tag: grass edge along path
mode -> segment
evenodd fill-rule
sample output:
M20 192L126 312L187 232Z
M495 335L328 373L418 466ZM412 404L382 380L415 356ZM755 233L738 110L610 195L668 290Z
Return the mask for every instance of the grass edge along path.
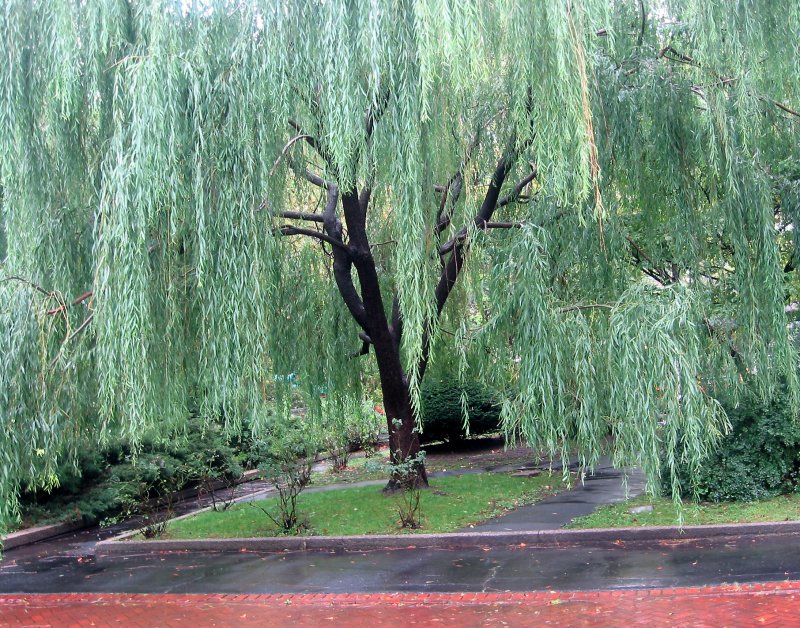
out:
M786 494L754 502L739 502L697 503L689 501L684 503L682 513L684 526L736 523L752 523L800 520L800 494ZM667 526L677 526L677 516L674 504L670 499L644 495L633 499L601 507L591 514L576 519L565 527L577 529ZM652 512L630 512L633 508L653 506Z
M397 511L400 495L383 495L381 487L370 486L301 494L298 499L298 511L309 527L305 535L344 536L370 534L395 534L404 532L435 533L451 532L500 515L522 505L530 504L565 488L560 475L544 473L534 478L511 476L507 474L481 473L438 478L430 480L430 488L421 492L422 527L416 531L400 529ZM191 517L171 522L162 539L223 538L240 538L274 536L279 532L266 515L252 504L241 503L224 512L205 511ZM268 508L275 498L258 502Z

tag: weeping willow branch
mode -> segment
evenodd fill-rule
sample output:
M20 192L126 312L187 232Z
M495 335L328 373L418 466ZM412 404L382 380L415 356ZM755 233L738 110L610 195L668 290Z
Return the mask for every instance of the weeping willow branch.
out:
M296 162L290 155L286 155L286 159L293 170L295 172L314 185L321 188L326 189L328 188L330 184L324 180L321 176L298 164Z
M485 227L489 222L497 206L501 189L517 158L516 138L512 137L492 176L483 201L479 210L473 221L476 228L480 229ZM459 242L455 242L449 259L442 270L439 281L434 292L436 303L436 316L439 317L464 265L464 260L468 247L468 243L466 239ZM431 324L429 320L426 324L423 334L423 345L421 357L416 370L418 381L423 379L430 358L431 338ZM525 142L521 149L527 148L533 138Z
M499 229L510 229L521 228L527 223L521 222L512 222L508 221L494 222L487 221L476 224L476 228L480 230ZM468 237L467 228L465 227L460 230L458 234L439 248L438 253L442 256L453 250L456 245L465 241Z
M636 45L639 47L642 45L644 37L646 25L646 19L647 15L644 3L644 0L639 0L639 4L641 19L641 23Z
M640 266L640 270L654 280L663 285L668 285L675 281L675 277L664 269L657 266L652 259L631 237L626 235L625 238L631 246L633 253L633 261ZM648 268L642 265L642 259L646 260L652 268Z
M354 284L351 272L353 264L352 250L346 246L333 248L333 271L334 279L340 294L350 314L363 330L369 333L369 323L365 306L362 298ZM330 238L343 243L343 224L336 214L339 197L338 185L331 185L328 191L327 201L322 215L325 232Z
M310 136L303 134L299 134L288 141L283 148L281 152L275 161L269 173L270 177L274 175L275 170L279 164L281 160L294 143L300 140L305 139L307 140L312 138Z
M73 306L81 304L85 300L90 298L94 295L94 291L90 290L73 300L71 304ZM63 304L46 312L49 315L54 315L58 313L62 312L66 310L66 304Z
M449 227L451 220L451 213L447 208L454 208L459 200L463 188L464 178L464 171L480 141L480 134L485 125L484 123L476 132L473 138L466 149L465 154L457 171L450 179L446 185L441 188L442 197L440 201L439 209L434 230L434 236L437 237Z
M536 179L537 175L537 167L532 163L532 169L530 174L517 183L512 192L498 201L497 207L500 208L519 200L520 195L526 186Z
M495 209L508 205L518 199L521 192L528 185L537 177L537 170L534 165L532 172L515 185L513 191L498 201ZM474 222L477 229L482 230L498 228L518 228L522 227L524 223L518 222L493 222L476 218ZM453 250L456 245L465 241L468 236L468 230L466 226L461 228L456 235L438 249L439 255L442 256Z
M330 154L322 147L317 139L304 131L299 123L293 119L288 119L288 124L297 131L299 137L302 139L312 147L328 165L332 165L332 160Z
M578 311L594 309L601 309L612 310L615 306L610 304L597 303L595 304L582 304L564 307L559 309L559 312L563 314L575 311Z
M700 67L700 63L693 58L678 51L672 46L672 45L668 44L661 49L657 55L657 58L665 58L669 60L675 61L696 67ZM669 57L666 53L670 53Z
M785 112L797 117L800 117L800 112L793 109L784 104L774 100L771 100L772 104Z
M50 298L53 298L54 293L48 291L34 282L25 278L18 276L13 275L4 277L1 282L16 281L22 283L32 288L38 292Z
M64 347L68 344L83 331L87 328L94 318L94 314L90 314L77 328L64 339L60 346L58 351L50 363L48 368L52 369L58 361L63 352Z

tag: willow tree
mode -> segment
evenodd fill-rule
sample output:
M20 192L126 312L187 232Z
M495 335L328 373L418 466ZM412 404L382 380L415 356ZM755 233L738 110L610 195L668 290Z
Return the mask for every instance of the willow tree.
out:
M780 376L793 379L795 360L783 314L790 273L785 273L798 180L798 5L763 0L630 2L601 0L235 1L3 0L0 12L0 176L4 245L0 379L0 509L7 516L19 481L51 481L55 463L86 443L118 435L134 440L153 425L176 430L189 410L224 419L233 431L246 416L258 427L268 389L294 372L311 401L324 386L335 404L358 392L361 370L373 359L379 375L394 462L406 460L419 450L415 417L421 380L432 369L442 378L481 378L502 392L505 432L553 454L576 448L585 467L608 449L618 464L641 464L654 487L661 465L698 464L726 423L713 398L715 389L755 377L766 395Z

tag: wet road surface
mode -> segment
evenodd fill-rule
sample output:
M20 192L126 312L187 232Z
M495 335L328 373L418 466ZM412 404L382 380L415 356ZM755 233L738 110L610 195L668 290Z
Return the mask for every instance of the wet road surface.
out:
M611 544L605 547L561 547L557 548L511 547L458 550L404 549L366 552L316 551L282 553L228 552L170 553L99 560L69 549L45 557L27 556L16 550L9 551L0 567L0 593L25 592L231 593L360 592L457 591L470 592L617 589L706 585L778 581L800 578L800 535L777 535L710 541Z

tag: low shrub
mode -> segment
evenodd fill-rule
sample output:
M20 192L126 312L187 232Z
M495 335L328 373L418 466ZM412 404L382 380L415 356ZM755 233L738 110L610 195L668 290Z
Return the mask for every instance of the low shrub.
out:
M785 393L776 393L770 401L760 400L751 394L746 394L736 405L727 400L720 400L731 422L731 432L723 437L717 449L703 465L696 487L696 497L702 501L753 501L793 491L797 485L800 466L800 425ZM687 473L683 470L680 478L689 498L692 490Z
M218 425L203 425L198 418L189 418L185 427L185 433L169 439L145 440L135 456L125 443L113 443L101 449L87 450L81 453L76 465L64 463L58 470L59 485L51 492L30 489L22 491L21 504L23 519L31 523L43 523L62 520L82 520L90 524L105 520L112 522L120 515L124 516L137 514L147 518L157 505L152 500L168 500L172 493L191 486L201 486L213 480L222 480L225 484L242 475L242 469L234 449L230 446Z
M288 420L274 419L264 435L264 439L255 441L253 447L259 460L258 467L264 477L273 485L277 492L276 509L273 510L251 503L252 506L261 510L268 519L274 523L283 534L300 534L307 526L305 519L297 509L297 498L310 483L313 466L317 460L319 445L314 432L300 417L289 417Z
M329 453L333 472L343 471L347 467L352 453L362 449L368 457L372 454L378 446L380 433L385 426L383 418L376 410L375 404L369 401L346 403L338 408L331 408L331 412L323 412L322 422L317 428L319 432L318 439L322 448Z
M456 441L464 439L468 436L487 434L498 430L500 421L500 405L494 395L485 387L480 384L472 382L461 385L442 380L430 380L424 382L421 391L421 413L422 431L420 435L421 442L426 443L439 440ZM465 429L464 410L462 403L462 395L467 397L467 412L469 419L469 431Z

